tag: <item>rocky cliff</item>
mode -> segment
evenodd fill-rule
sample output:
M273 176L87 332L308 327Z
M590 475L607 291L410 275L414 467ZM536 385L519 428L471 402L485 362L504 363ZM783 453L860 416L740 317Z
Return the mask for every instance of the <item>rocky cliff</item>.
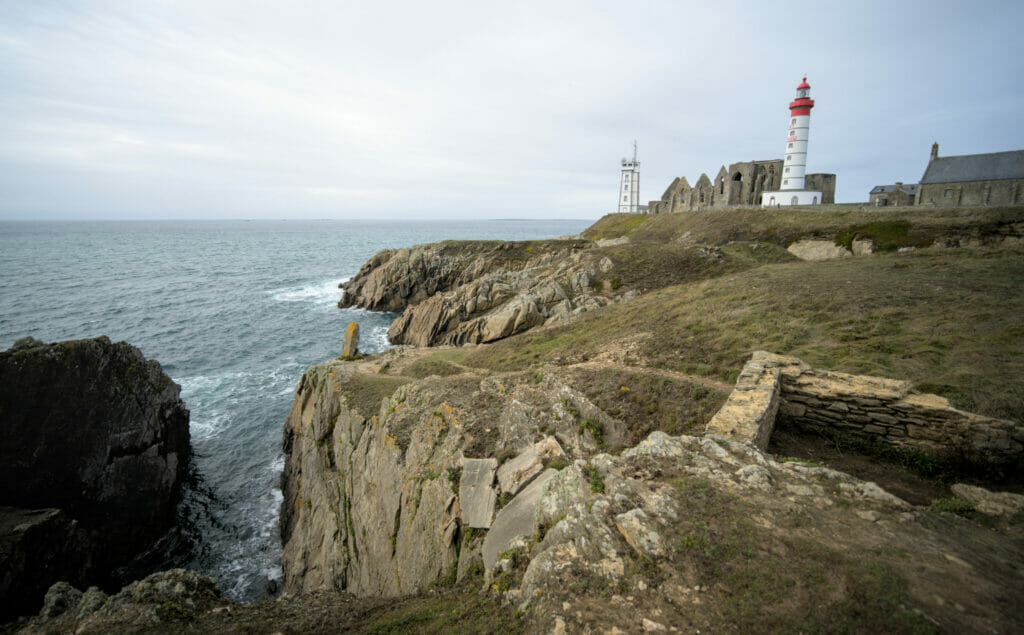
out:
M591 241L555 240L523 243L452 241L397 250L382 251L369 260L353 278L343 284L344 294L339 306L359 306L367 309L402 312L388 330L390 342L422 346L490 342L545 323L560 320L636 294L620 288L610 274L613 262L595 249Z
M1024 555L1018 539L997 534L977 534L960 519L941 517L911 505L875 484L817 464L772 456L747 443L712 434L701 436L711 412L705 411L675 434L649 430L628 404L649 408L638 393L644 385L658 385L656 399L676 405L708 398L701 378L605 362L498 373L442 361L448 352L403 347L356 362L335 361L313 367L303 377L285 430L282 521L286 594L329 589L364 596L403 596L486 572L484 587L518 610L532 630L585 628L656 629L667 624L712 631L739 625L817 630L834 624L839 614L871 597L872 606L853 622L865 628L865 614L904 631L939 623L948 628L1005 628L1016 621L1005 612L1020 594L1000 594L1020 577L1010 563ZM953 600L945 580L952 576L961 581ZM902 576L912 577L911 593L905 590Z
M623 424L607 416L578 391L554 377L497 379L470 373L449 378L435 377L411 384L408 377L380 373L381 359L363 363L334 362L309 368L301 380L284 435L286 462L283 478L282 530L286 592L298 592L328 587L364 595L403 595L420 590L446 577L464 574L480 559L480 543L463 529L467 507L490 501L482 526L489 526L497 495L509 496L537 472L507 479L504 487L493 488L494 472L469 502L462 495L465 460L516 455L548 437L557 447L540 464L562 454L562 447L575 456L587 455L605 443L622 443L627 438ZM576 416L590 417L591 423L582 427Z
M4 536L3 604L7 617L32 608L50 583L62 578L80 584L111 584L113 568L124 565L166 532L174 521L177 496L189 451L188 413L179 397L180 389L154 360L146 360L136 347L102 338L46 344L27 338L0 354L0 478L0 505L5 505L4 518L25 517L25 522L9 523L11 531Z

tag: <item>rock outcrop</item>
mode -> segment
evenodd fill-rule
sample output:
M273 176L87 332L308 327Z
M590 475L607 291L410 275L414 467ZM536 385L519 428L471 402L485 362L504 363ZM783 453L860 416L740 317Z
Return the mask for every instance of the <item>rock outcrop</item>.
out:
M174 569L157 573L127 585L115 594L109 595L96 587L90 587L84 592L65 582L56 583L46 592L43 607L38 616L20 625L19 633L93 633L102 634L120 632L179 632L187 629L188 623L198 616L214 611L229 611L233 604L222 596L215 580L188 570Z
M112 569L126 564L166 532L174 521L179 486L184 474L189 450L188 412L179 396L180 389L155 361L146 360L136 347L102 338L46 344L27 338L0 355L0 467L0 505L5 505L4 574L0 596L6 617L35 611L47 586L61 578L79 585L113 583Z
M486 570L484 586L531 620L531 629L644 628L644 623L723 627L721 610L734 605L738 593L762 608L768 602L745 595L749 584L796 589L808 606L843 606L846 585L857 585L894 567L919 578L922 589L954 576L967 581L954 604L934 594L914 596L914 602L927 605L929 620L951 627L1010 624L990 597L1019 577L1008 554L1023 554L1019 544L986 530L984 542L964 541L964 520L918 509L873 483L811 462L771 456L751 443L711 433L702 437L655 432L614 456L603 449L624 443L627 422L615 419L572 387L571 370L563 368L489 374L473 370L449 376L415 379L391 373L430 352L406 348L354 362L334 361L310 368L301 380L285 434L282 521L286 594L330 590L380 597L407 595ZM787 608L768 603L773 623L785 623ZM830 589L819 589L821 576L843 581ZM863 561L895 553L886 565ZM895 615L908 611L894 602Z
M534 243L472 242L450 241L406 249L382 251L369 260L354 277L343 285L344 295L338 306L357 306L371 310L402 311L402 315L389 327L388 338L392 343L423 346L488 342L504 338L542 324L563 319L636 294L615 293L596 278L610 273L614 266L611 260L592 248L590 241L546 241Z
M564 453L577 458L599 451L599 444L622 444L626 439L624 425L604 413L559 377L516 375L504 380L469 373L448 378L432 377L414 383L380 373L381 359L360 362L331 362L310 368L301 379L284 434L286 463L282 479L284 498L281 515L285 591L295 593L326 587L364 595L398 596L426 588L444 577L465 574L480 557L480 541L469 528L489 526L496 498L508 500L546 465ZM512 458L525 453L520 472L495 480L496 456ZM594 438L594 429L602 430L600 441ZM580 415L592 419L582 427Z

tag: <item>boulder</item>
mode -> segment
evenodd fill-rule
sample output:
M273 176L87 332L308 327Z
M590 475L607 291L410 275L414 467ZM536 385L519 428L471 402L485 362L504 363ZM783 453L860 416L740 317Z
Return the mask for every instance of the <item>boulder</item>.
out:
M832 241L816 240L805 240L797 241L790 245L787 250L794 255L802 260L817 261L848 257L853 255L845 246L837 245Z
M9 538L23 550L37 543L30 537L43 529L51 536L38 553L25 553L26 557L45 559L62 552L61 564L33 582L34 613L47 586L62 577L76 584L112 585L114 568L125 565L164 534L174 522L179 487L185 473L189 449L188 412L179 396L180 388L163 371L159 363L146 359L136 347L100 338L47 344L31 339L20 340L8 351L0 352L0 466L0 505L26 510L57 509L61 514L5 510L4 515L35 514L41 522L32 523L32 531L18 531L22 524L3 523L14 532ZM0 591L0 605L10 607L6 593L29 593L22 580L12 579Z

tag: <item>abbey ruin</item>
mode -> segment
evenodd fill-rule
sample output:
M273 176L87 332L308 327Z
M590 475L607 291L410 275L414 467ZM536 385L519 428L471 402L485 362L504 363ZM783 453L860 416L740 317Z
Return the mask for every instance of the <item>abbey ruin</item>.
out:
M783 159L733 163L727 169L723 164L713 182L703 172L694 187L690 185L685 176L674 179L659 200L649 201L648 213L654 214L726 208L744 206L760 207L762 203L762 193L776 191L782 187ZM836 180L836 174L814 173L806 175L806 189L822 192L821 204L834 204Z

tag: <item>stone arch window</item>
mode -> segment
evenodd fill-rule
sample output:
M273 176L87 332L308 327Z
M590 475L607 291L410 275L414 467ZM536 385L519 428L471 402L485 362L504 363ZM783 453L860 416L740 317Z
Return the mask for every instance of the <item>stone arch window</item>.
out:
M704 191L701 191L699 195L699 201L700 203L704 203L705 202L705 198Z
M719 190L720 188L720 194L724 194L724 179L722 179L719 185L720 185Z
M738 172L733 176L733 181L738 182L742 182L742 173Z

